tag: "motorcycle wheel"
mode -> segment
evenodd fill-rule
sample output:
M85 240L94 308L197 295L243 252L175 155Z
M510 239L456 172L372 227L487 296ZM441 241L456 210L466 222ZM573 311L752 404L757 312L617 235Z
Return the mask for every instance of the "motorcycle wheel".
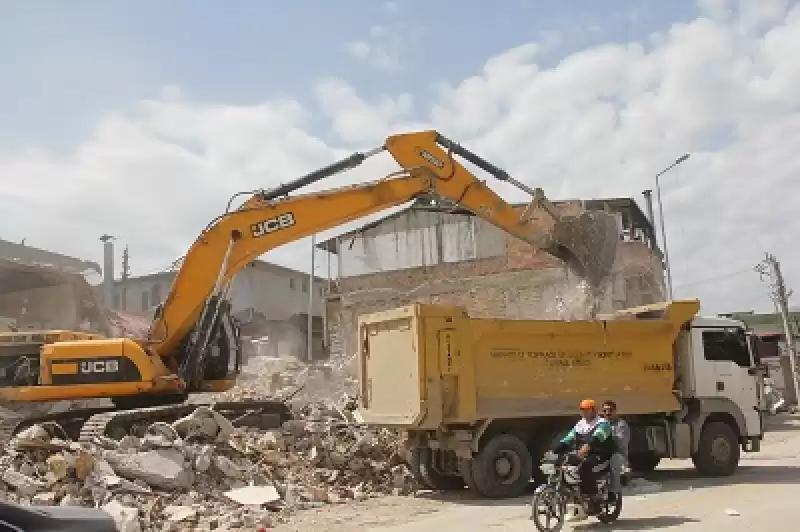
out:
M616 494L613 501L603 501L600 512L597 515L598 520L605 524L609 524L615 521L619 518L622 508L622 494Z
M547 487L540 491L537 490L532 499L531 505L532 511L532 519L536 527L539 532L560 532L565 522L566 506L562 496L553 488Z

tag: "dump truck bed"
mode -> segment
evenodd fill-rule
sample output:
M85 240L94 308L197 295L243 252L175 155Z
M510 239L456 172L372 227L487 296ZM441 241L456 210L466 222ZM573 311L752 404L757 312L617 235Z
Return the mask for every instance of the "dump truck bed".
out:
M676 388L675 342L683 324L699 311L698 301L680 301L657 307L642 307L618 313L606 319L578 321L471 319L462 308L428 304L416 304L363 316L359 319L361 412L367 422L380 425L420 429L435 429L441 424L471 424L487 419L574 415L580 398L591 397L598 400L613 399L625 413L636 414L677 411L681 408L673 392Z

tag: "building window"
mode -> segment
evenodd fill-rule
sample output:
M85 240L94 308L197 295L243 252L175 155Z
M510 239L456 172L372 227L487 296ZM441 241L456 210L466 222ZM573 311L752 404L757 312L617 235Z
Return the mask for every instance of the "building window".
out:
M308 292L308 282L305 278L302 282L302 291L304 292Z
M151 288L151 305L158 305L161 301L161 287L159 283L155 283Z
M141 296L142 312L146 312L149 308L149 291L145 290L141 293Z
M296 290L296 285L295 280L294 278L290 278L289 281L290 289L292 290Z

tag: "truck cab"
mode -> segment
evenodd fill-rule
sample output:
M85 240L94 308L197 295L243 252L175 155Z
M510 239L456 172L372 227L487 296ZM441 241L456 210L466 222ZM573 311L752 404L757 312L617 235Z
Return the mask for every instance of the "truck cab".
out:
M683 406L682 410L672 415L666 424L661 419L656 426L652 417L634 417L630 421L633 432L629 456L632 468L644 472L653 469L661 458L691 458L700 472L709 476L719 476L731 474L738 464L740 452L758 452L764 435L763 416L767 408L764 390L765 367L759 361L758 340L742 322L728 318L695 316L685 324L675 343L676 371L676 394Z

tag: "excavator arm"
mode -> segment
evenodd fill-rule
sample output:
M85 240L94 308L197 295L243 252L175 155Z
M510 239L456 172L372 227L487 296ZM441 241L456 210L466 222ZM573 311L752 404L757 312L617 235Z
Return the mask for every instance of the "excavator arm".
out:
M167 298L158 312L150 332L151 350L160 356L180 360L180 375L191 388L200 382L204 356L215 320L230 282L236 274L259 256L279 246L407 202L423 194L433 194L452 201L507 232L565 261L581 275L586 276L588 262L582 251L559 240L559 235L571 235L562 229L569 223L559 217L540 189L533 190L493 165L434 131L425 131L389 136L381 147L366 153L359 153L272 190L255 193L238 209L224 214L213 221L194 243L186 254ZM380 180L317 193L287 196L295 190L361 164L364 159L387 150L404 170ZM455 159L456 154L499 179L518 187L532 196L530 207L520 213L477 178ZM618 240L616 226L606 223L613 238L605 238L601 245L613 254Z

